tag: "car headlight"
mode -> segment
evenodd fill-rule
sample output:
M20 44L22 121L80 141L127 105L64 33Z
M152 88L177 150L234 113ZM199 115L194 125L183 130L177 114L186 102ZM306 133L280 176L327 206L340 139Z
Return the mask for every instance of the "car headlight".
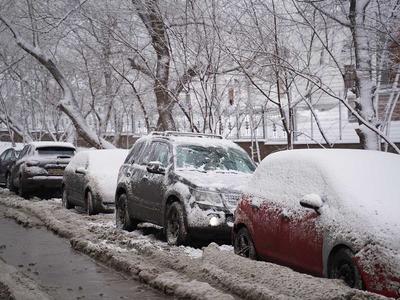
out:
M193 190L193 195L197 204L206 206L223 207L224 207L224 204L220 193L208 191L197 190Z
M233 193L229 194L228 193L224 193L223 195L222 193L222 197L224 201L226 206L230 209L235 209L241 197L241 194L237 193Z

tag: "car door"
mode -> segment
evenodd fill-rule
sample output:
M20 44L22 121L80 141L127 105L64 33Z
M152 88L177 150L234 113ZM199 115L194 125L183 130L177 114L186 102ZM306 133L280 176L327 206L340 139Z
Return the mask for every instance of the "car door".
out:
M326 184L315 168L304 166L301 168L288 168L287 173L284 179L284 186L291 187L286 189L285 194L285 199L279 202L281 209L278 214L280 242L278 243L279 259L282 263L300 271L321 275L323 266L322 259L323 233L318 224L320 218L319 213L311 209L304 208L300 204L301 199L305 196L311 194L319 194L322 198L325 193Z
M10 149L9 149L5 151L0 155L0 181L1 183L5 183L5 176L7 169L7 157L8 157L10 153Z
M323 232L318 225L319 215L315 210L304 208L299 208L303 210L298 216L295 216L285 221L285 226L283 234L288 237L286 248L284 249L289 263L293 268L319 276L323 276L323 258L322 254L323 242Z
M267 260L278 263L284 263L284 256L281 251L282 245L285 241L282 239L281 232L281 215L283 211L283 207L277 203L270 200L271 199L253 197L251 201L251 207L253 238L258 254Z
M17 160L13 166L12 169L11 173L13 184L16 187L20 186L19 185L19 180L21 169L21 165L25 162L26 158L30 155L32 148L32 146L28 145L26 145L21 152Z
M145 206L144 201L142 197L142 191L144 187L142 182L143 176L147 173L146 166L147 162L147 158L150 146L147 140L136 142L133 148L131 153L128 155L127 162L123 165L122 169L124 180L126 181L128 204L128 209L131 216L144 221L150 221L149 216Z
M162 202L164 198L164 193L166 189L165 184L166 175L164 174L153 173L146 170L146 172L143 177L144 182L146 182L146 187L143 191L143 203L145 207L148 212L150 220L155 223L161 225L162 218L162 214L161 210L162 206ZM159 141L154 141L151 145L149 158L148 161L151 162L160 162L162 167L165 169L170 165L171 161L171 150L170 146L167 142Z
M70 193L71 202L77 205L83 206L85 203L85 196L84 191L86 183L86 174L88 167L88 157L87 153L83 152L77 154L74 158L68 176L69 176L68 181L68 189Z

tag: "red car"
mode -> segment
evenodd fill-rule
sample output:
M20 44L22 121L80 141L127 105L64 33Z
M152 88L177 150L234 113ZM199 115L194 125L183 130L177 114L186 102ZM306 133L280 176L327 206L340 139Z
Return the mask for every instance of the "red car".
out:
M242 197L235 212L235 221L233 235L235 253L254 259L258 258L288 266L296 270L319 276L342 279L350 286L392 297L400 297L400 156L376 151L356 150L327 150L295 150L278 152L267 157L256 170L247 191Z

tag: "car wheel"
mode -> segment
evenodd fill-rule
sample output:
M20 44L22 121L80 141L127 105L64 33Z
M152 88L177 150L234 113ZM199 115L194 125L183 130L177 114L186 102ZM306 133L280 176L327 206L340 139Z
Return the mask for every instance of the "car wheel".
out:
M243 227L235 234L234 239L234 250L235 254L248 258L255 260L257 256L253 241L249 232L247 228Z
M92 191L87 191L86 196L86 211L88 215L94 215L98 213L94 202L93 196L91 192Z
M334 279L339 279L343 280L346 284L352 288L362 289L363 287L362 279L358 269L354 261L354 255L350 249L346 248L343 248L334 253L330 260L328 271L328 277Z
M62 206L67 209L72 209L74 206L70 204L69 200L68 199L67 192L65 188L65 186L62 191Z
M15 192L15 188L13 184L12 183L12 178L10 174L6 174L6 186L11 192Z
M26 187L25 189L24 183L21 177L19 181L18 191L18 195L23 198L28 199L29 197L28 193L26 191Z
M168 205L166 215L165 235L168 245L178 245L187 244L189 238L185 218L183 209L182 205L178 202L173 202L172 204Z
M129 212L127 206L127 199L126 194L121 194L118 199L115 205L115 207L116 227L119 229L130 231L134 230L139 222L139 220L134 219L130 217Z

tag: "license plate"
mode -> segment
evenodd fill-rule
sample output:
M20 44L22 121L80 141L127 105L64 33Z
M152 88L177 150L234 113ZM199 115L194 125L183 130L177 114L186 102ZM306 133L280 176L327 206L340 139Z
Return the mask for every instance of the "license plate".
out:
M48 172L49 175L52 176L63 176L64 170L65 169L49 169Z

